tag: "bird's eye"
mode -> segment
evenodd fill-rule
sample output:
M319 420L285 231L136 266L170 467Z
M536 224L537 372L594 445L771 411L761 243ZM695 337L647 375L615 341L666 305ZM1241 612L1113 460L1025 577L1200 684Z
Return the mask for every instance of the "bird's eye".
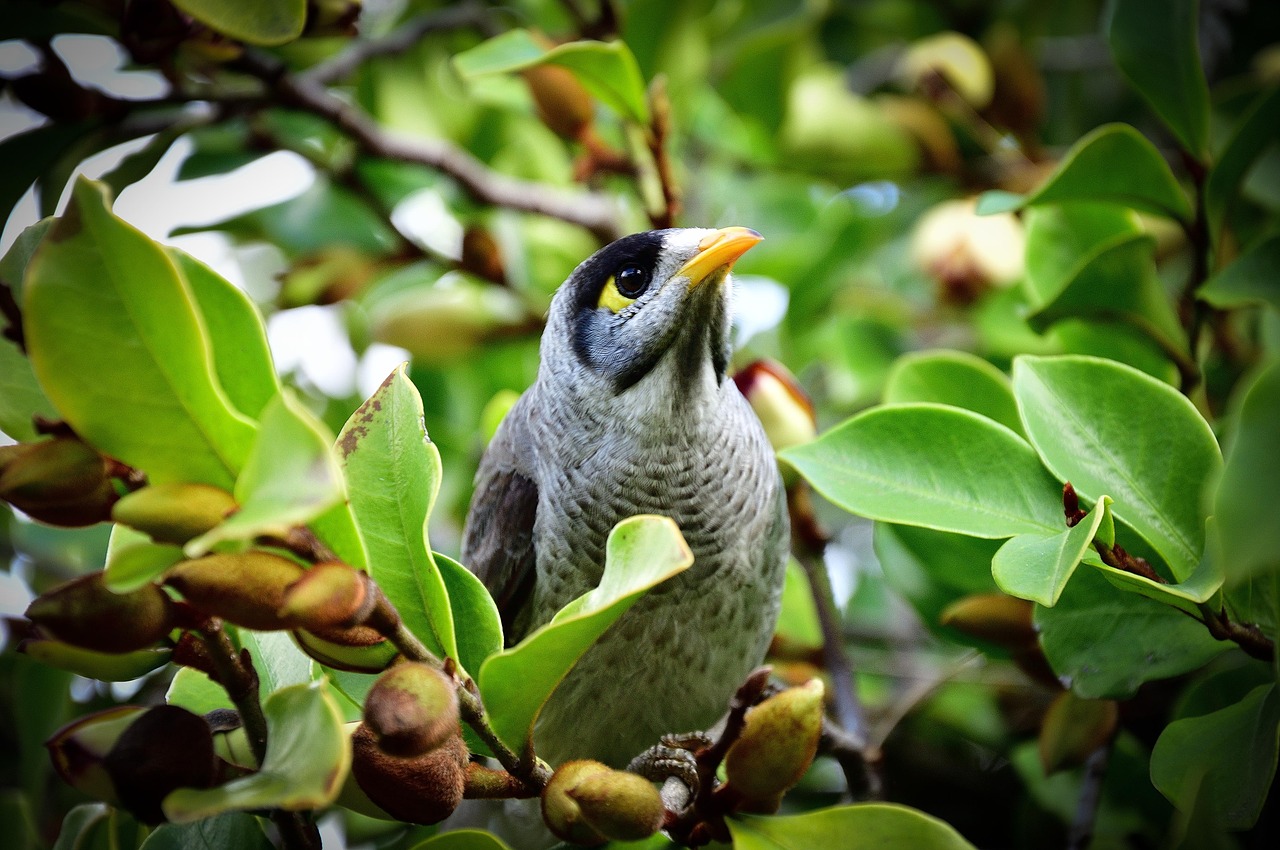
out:
M638 298L647 288L649 277L643 269L634 264L627 264L620 269L615 276L616 285L620 294L628 298Z

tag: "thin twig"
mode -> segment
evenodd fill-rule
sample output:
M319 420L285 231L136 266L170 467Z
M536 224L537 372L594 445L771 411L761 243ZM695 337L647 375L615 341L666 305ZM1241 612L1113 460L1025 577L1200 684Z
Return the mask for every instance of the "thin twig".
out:
M654 81L650 91L650 103L652 114L651 126L645 135L654 164L663 199L663 209L651 217L653 227L660 229L675 226L681 212L682 204L679 188L676 183L668 150L670 133L670 106L664 78L660 77Z
M1074 817L1070 827L1066 846L1067 850L1086 850L1092 842L1102 787L1114 742L1114 735L1110 737L1089 755L1084 766L1084 774Z

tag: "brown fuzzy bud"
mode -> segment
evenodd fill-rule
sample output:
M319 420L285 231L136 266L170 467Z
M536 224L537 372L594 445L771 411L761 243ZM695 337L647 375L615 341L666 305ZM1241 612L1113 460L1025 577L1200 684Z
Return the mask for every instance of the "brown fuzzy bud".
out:
M278 613L282 618L305 628L342 628L358 624L368 617L376 601L376 594L370 590L368 575L346 564L338 562L328 562L313 565L295 582L286 589L283 603Z
M412 757L439 747L450 737L459 734L460 727L458 699L454 683L440 671L426 664L406 661L396 665L383 673L374 684L365 700L363 716L365 725L377 738L379 747L388 754L403 757Z
M173 605L168 595L159 587L148 584L128 593L114 593L105 586L101 571L62 584L36 598L27 608L26 617L56 638L72 645L106 653L125 653L149 647L165 637L173 627Z
M485 228L473 225L466 229L463 236L460 266L463 270L480 277L498 283L505 283L505 270L501 251L492 234Z
M460 733L449 737L442 746L411 758L392 756L381 749L376 734L362 723L352 736L352 773L360 789L372 803L396 819L418 824L434 824L451 814L462 800L466 782L469 753Z
M556 134L568 140L580 140L594 121L594 103L591 95L570 70L557 65L545 63L527 68L521 72L532 96L538 116Z
M168 663L172 655L172 650L165 648L146 648L124 653L106 653L80 647L57 640L34 638L22 641L18 646L19 651L46 665L78 674L85 677L107 682L130 681L141 677Z
M237 507L233 495L219 488L197 483L169 482L145 487L121 498L112 509L112 520L148 534L157 542L181 545L217 526Z
M1038 742L1040 759L1046 775L1083 764L1090 754L1106 743L1114 733L1118 722L1118 708L1114 701L1079 698L1069 691L1064 691L1055 698L1044 718Z
M114 805L119 805L119 798L104 763L106 757L125 730L145 713L145 708L134 706L118 706L78 718L60 728L45 742L54 770L65 783L93 798Z
M282 556L262 551L251 550L246 552L211 555L179 563L165 574L165 583L177 590L191 605L205 613L251 629L266 631L290 628L292 624L278 614L283 604L286 588L302 577L304 570L299 564Z
M724 763L727 785L749 801L772 801L797 783L808 769L816 754L822 726L824 688L821 680L815 679L802 686L790 688L765 700L747 713L742 734L729 748Z
M646 779L634 773L615 770L595 761L568 761L556 770L543 793L542 808L544 820L555 835L570 843L590 845L603 843L607 840L638 841L653 835L663 825L665 809L657 789Z
M966 596L948 605L938 617L942 625L954 628L968 636L988 641L1010 649L1020 649L1035 643L1036 633L1032 620L1033 606L1031 602L1000 593L984 593Z
M109 519L112 505L118 497L111 483L105 459L86 444L73 437L59 437L39 442L24 444L11 451L0 473L0 497L38 521L53 525L76 527L94 524Z
M351 672L378 673L386 669L397 656L398 652L394 645L374 629L364 626L356 626L344 629L297 630L293 632L294 640L302 651L320 663L332 668Z

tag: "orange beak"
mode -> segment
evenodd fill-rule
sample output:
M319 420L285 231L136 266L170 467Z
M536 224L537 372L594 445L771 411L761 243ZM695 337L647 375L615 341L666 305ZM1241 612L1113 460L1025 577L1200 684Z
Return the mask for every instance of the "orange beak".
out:
M690 281L690 289L696 287L719 270L723 269L727 272L739 257L764 239L759 233L749 228L738 226L731 226L716 231L710 234L699 243L699 252L693 257L677 272L677 276L686 276Z

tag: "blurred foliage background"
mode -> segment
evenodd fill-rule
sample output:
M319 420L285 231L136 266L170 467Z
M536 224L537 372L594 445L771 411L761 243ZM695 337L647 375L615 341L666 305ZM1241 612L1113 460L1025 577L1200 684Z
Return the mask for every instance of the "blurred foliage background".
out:
M1072 320L1033 330L1024 220L1013 214L978 217L973 204L982 191L1031 192L1080 138L1105 122L1127 122L1156 145L1186 187L1203 180L1203 169L1118 69L1105 37L1106 3L1015 0L619 0L513 0L504 4L326 0L306 4L304 33L272 32L247 3L225 3L229 24L199 0L4 1L0 22L0 207L7 211L3 249L40 217L56 213L75 172L101 178L118 193L118 214L204 259L251 294L266 316L278 367L335 431L395 364L408 358L446 474L431 534L437 548L455 555L477 459L504 409L535 377L541 317L556 286L605 239L654 226L752 226L767 239L736 266L738 366L767 356L790 369L813 401L820 431L879 401L897 360L936 347L971 352L1004 371L1018 353L1086 353L1115 359L1177 386L1186 376L1149 336L1124 325ZM1044 717L1057 692L1028 675L1002 648L939 625L938 614L958 597L996 590L988 574L910 562L932 544L900 529L894 571L881 569L868 523L819 503L818 516L832 537L825 558L874 743L883 748L884 796L944 818L978 847L1064 846L1087 785L1091 748L1079 744L1046 775ZM5 652L1 785L26 791L41 844L53 834L74 793L53 783L37 743L69 715L116 702L158 698L165 683L100 684L48 670ZM1186 677L1152 682L1124 701L1096 816L1094 847L1165 847L1178 816L1147 778L1151 745L1182 702L1215 698ZM1280 82L1280 4L1203 0L1194 27L1212 102L1208 149L1219 151L1261 95ZM13 514L5 524L4 614L19 614L32 593L102 564L108 529L52 530ZM1217 315L1194 401L1213 423L1243 377L1279 340L1274 312ZM1244 174L1213 263L1219 267L1275 224L1280 207L1280 154L1273 125ZM774 647L778 672L799 682L822 664L821 637L797 573ZM1139 225L1154 238L1157 276L1173 304L1205 258L1196 234L1144 213ZM786 805L800 810L840 800L844 782L833 762L821 761ZM556 43L620 39L626 50L583 50L576 77L561 64L524 64ZM1213 846L1273 847L1279 826L1273 790L1257 827ZM957 563L988 562L997 544L976 540L944 555ZM411 841L366 823L351 828L350 840ZM476 51L494 36L524 30L526 42ZM1245 662L1229 652L1212 672L1230 678ZM2 817L26 817L8 790Z

